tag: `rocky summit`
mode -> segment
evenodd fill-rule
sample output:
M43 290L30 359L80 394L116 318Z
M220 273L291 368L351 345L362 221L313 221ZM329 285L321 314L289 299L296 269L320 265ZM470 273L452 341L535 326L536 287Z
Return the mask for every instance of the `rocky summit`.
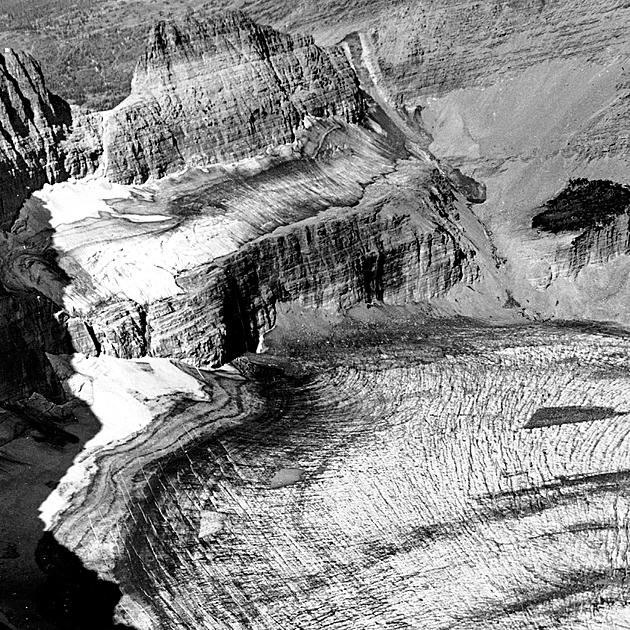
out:
M294 141L296 131L306 116L338 116L348 122L358 122L364 114L365 104L356 77L341 50L318 47L311 37L290 35L256 24L240 12L203 22L190 16L180 21L159 22L151 32L144 56L136 68L129 97L105 116L103 135L103 162L105 175L114 182L139 183L177 171L187 166L204 166L220 162L231 162L256 155L268 148Z

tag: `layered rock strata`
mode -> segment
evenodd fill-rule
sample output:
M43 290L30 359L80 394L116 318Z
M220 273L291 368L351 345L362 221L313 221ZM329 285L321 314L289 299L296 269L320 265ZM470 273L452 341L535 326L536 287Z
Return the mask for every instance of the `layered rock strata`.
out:
M216 268L183 275L180 281L193 289L186 295L152 303L146 310L146 321L150 334L150 351L157 356L193 357L204 363L219 364L257 346L262 335L274 326L276 319L276 305L281 302L295 302L312 307L347 308L359 302L378 300L395 303L421 301L443 296L458 283L471 284L479 277L479 268L475 259L476 251L460 229L453 230L447 215L454 201L446 191L437 189L434 198L408 200L403 209L396 206L404 200L381 197L382 207L362 203L357 209L341 208L328 212L317 221L292 227L241 248L239 252L220 261Z
M149 177L158 178L192 164L196 166L235 160L259 154L268 147L294 141L296 130L306 116L339 116L348 121L357 121L362 117L365 107L354 73L340 49L317 47L311 37L290 36L256 24L240 13L229 13L221 17L206 21L189 16L181 21L160 22L152 31L145 55L135 71L130 96L105 116L103 140L105 173L113 182L145 182Z
M341 49L322 49L307 37L293 37L257 25L238 12L205 22L193 18L156 25L134 79L131 97L114 110L103 114L71 113L55 159L60 177L88 175L99 167L111 179L125 182L156 178L191 164L248 158L228 166L191 171L153 186L131 189L97 180L95 196L92 183L62 185L40 191L27 203L0 259L5 288L39 293L68 311L59 315L68 328L76 348L89 354L107 353L122 357L173 356L199 364L218 364L256 347L261 336L274 325L276 303L291 302L342 309L363 300L411 301L443 296L457 284L470 285L480 276L477 254L483 249L488 265L494 264L484 231L452 187L456 180L471 200L482 201L483 189L453 169L442 170L419 146L419 137L396 113L369 103ZM85 189L92 198L74 194Z
M49 92L45 85L41 70L34 58L25 53L5 49L0 56L0 154L0 229L6 229L10 226L20 207L30 193L39 188L45 183L52 183L65 178L65 172L60 154L59 144L71 122L70 108L65 101Z
M570 242L580 234L556 234L532 229L532 221L542 206L575 179L606 180L626 185L630 161L625 123L628 88L625 57L590 53L577 47L574 55L551 60L545 57L525 69L517 69L508 77L488 71L482 85L467 85L447 93L413 99L413 104L422 106L422 117L433 136L430 151L487 184L487 201L476 210L491 232L499 255L506 258L507 281L511 286L516 300L537 317L588 317L630 323L628 270L630 262L614 234L607 234L607 228L576 244L575 261L571 263ZM579 27L586 38L589 30L586 24ZM611 51L619 43L613 37Z
M419 103L387 106L407 76L410 96L424 80L403 63L389 67L383 54L394 44L363 36L346 41L350 56L384 110L369 113L348 65L336 52L265 29L235 14L220 20L157 26L128 100L111 113L83 117L59 156L67 173L88 174L102 161L110 178L123 182L153 180L185 166L250 157L236 164L196 169L140 187L116 186L99 178L46 187L28 201L0 253L6 297L10 361L36 346L35 368L25 360L1 396L15 392L20 376L52 392L56 385L43 351L66 352L65 324L75 347L89 358L51 357L68 395L82 398L104 424L42 511L55 536L92 569L122 584L121 620L143 628L251 627L336 626L442 624L445 618L477 627L609 627L626 617L627 512L622 493L627 485L627 339L536 326L503 334L466 324L444 330L418 319L402 332L392 327L335 357L336 336L308 349L304 361L263 361L251 369L260 390L233 372L212 376L153 357L176 357L197 365L216 365L260 346L284 304L340 310L359 303L402 303L473 294L497 266L488 235L449 177L477 203L485 198L482 186L424 154ZM466 32L457 55L437 35L426 68L453 57L442 82L430 73L424 88L437 93L457 85L457 73L474 63L471 81L488 91L459 93L431 108L435 147L455 152L464 171L483 167L490 175L490 204L482 207L517 280L505 308L519 307L540 277L536 265L549 266L560 241L532 230L531 216L571 169L563 162L525 206L498 205L498 185L526 187L548 168L547 157L580 159L589 153L568 150L572 116L597 110L619 96L615 82L596 66L568 65L563 76L580 94L561 91L558 119L548 115L549 99L519 111L512 98L528 86L543 98L554 92L553 71L536 66L518 76L513 87L492 83L502 66L489 51L466 61L480 34ZM577 277L599 251L606 260L624 252L627 214L615 212L574 239ZM447 8L473 26L488 7L512 42L519 40L519 11L509 4ZM583 129L599 128L598 159L609 144L617 99L606 115L592 117ZM614 48L619 31L605 44L591 36L600 28L583 23L584 52L599 62L604 45ZM450 31L441 8L430 7L428 19L398 12L391 23L433 24ZM542 58L555 50L543 24L541 39ZM420 52L415 41L408 62L414 69ZM463 108L480 102L478 119ZM562 28L563 43L578 41ZM539 10L527 2L520 15ZM256 108L244 108L253 91ZM366 319L382 308L363 309ZM423 343L425 333L441 344Z
M103 151L102 142L102 127L103 113L95 112L78 108L72 108L72 130L68 137L62 141L60 147L64 157L64 168L71 177L81 178L92 174L99 168Z
M353 28L352 20L345 21L346 37L354 42L352 46L355 65L364 67L382 88L397 98L409 101L421 95L442 95L463 88L489 86L499 79L517 76L533 66L547 62L580 58L590 62L607 62L616 57L626 55L628 8L618 0L607 0L595 6L587 0L580 0L569 7L564 0L531 0L512 2L490 0L482 2L467 1L447 4L436 2L399 2L363 20L355 20L360 29Z
M29 195L46 184L53 184L65 180L69 177L82 177L95 171L98 167L102 151L100 123L101 114L74 109L60 97L50 92L46 86L41 68L35 59L26 53L6 48L0 58L0 163L0 229L7 230L16 218L20 208Z
M46 192L27 204L14 232L14 249L5 264L6 275L17 285L30 286L65 304L75 347L89 354L112 354L119 357L172 356L198 364L219 364L257 347L261 336L274 326L277 303L288 302L340 310L362 301L412 302L443 296L456 285L474 285L482 268L494 265L485 233L447 177L425 155L408 153L394 133L387 133L372 119L375 131L337 122L313 121L300 137L294 156L284 150L252 173L250 162L233 171L220 166L209 172L193 171L137 190L130 198L90 204L81 183L66 184ZM57 228L53 241L59 255L57 271L37 252L50 214ZM87 217L65 215L75 189Z

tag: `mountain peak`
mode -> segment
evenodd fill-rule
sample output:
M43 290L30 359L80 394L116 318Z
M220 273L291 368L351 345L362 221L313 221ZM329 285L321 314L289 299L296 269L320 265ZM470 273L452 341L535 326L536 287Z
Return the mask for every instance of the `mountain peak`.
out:
M311 37L295 37L257 24L241 12L229 12L201 18L194 14L178 19L158 22L151 30L145 54L136 68L130 96L109 114L106 121L104 138L106 175L112 180L123 183L141 182L151 177L158 178L191 165L205 165L260 155L268 147L292 142L305 116L339 116L347 121L357 121L363 116L365 105L356 76L341 49L318 47Z

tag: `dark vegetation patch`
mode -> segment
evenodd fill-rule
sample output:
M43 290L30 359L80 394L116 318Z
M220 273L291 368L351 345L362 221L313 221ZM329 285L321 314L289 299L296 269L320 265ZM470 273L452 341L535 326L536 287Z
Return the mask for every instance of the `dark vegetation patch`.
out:
M608 180L589 180L584 178L570 179L567 186L557 195L544 204L544 210L533 217L532 222L532 228L554 233L565 231L577 231L605 225L617 216L627 211L630 204L630 188Z

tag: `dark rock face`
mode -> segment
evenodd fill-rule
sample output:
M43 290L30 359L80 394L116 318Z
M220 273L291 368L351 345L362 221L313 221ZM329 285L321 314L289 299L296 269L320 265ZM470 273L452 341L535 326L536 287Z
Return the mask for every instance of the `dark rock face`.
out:
M73 111L72 130L68 138L61 143L61 147L64 157L64 168L69 175L79 178L93 173L98 167L102 153L102 120L103 116L100 112L80 111Z
M31 192L39 188L45 183L52 183L66 178L58 145L71 122L71 114L69 105L46 88L41 70L36 61L28 54L5 49L4 54L0 54L0 191L0 228L9 228L21 205Z
M60 394L60 387L48 361L45 353L63 353L72 351L72 346L64 326L54 315L58 308L48 299L40 295L23 293L11 295L2 293L0 288L0 401L27 396L35 391L54 397Z
M611 222L614 218L626 212L630 203L630 189L620 184L605 180L590 180L583 178L570 180L566 188L555 197L546 203L544 211L534 216L532 220L532 228L554 233L565 231L575 231L604 226Z
M317 47L311 37L293 37L256 24L240 13L232 13L210 21L200 21L190 16L180 21L158 23L151 33L144 58L137 67L130 97L105 116L103 141L105 173L111 180L123 183L142 182L151 177L160 177L189 165L205 165L221 161L231 161L262 153L266 147L293 142L295 130L306 115L325 116L337 115L351 122L361 119L365 106L355 75L341 50Z
M455 184L469 202L477 204L485 202L487 197L486 190L486 185L465 174L458 168L449 169L449 175Z

